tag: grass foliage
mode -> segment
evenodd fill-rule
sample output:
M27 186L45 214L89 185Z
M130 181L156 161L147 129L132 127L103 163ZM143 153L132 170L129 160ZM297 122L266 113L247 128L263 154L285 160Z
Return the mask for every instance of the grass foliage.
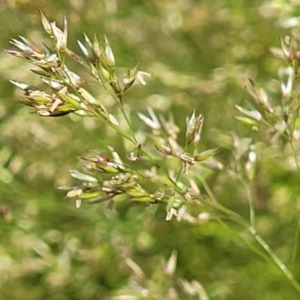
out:
M190 1L185 8L179 3L132 4L132 11L122 15L127 9L113 0L102 3L107 15L105 35L74 34L79 29L74 20L87 18L81 25L90 32L88 15L93 16L94 3L86 7L86 14L80 16L79 1L70 17L64 17L61 27L40 10L40 19L46 35L29 30L29 37L10 38L11 48L6 46L5 61L19 59L18 65L3 64L3 73L17 89L17 99L25 108L15 105L0 106L0 116L3 120L0 157L0 178L3 183L0 210L4 242L0 248L0 295L6 299L46 299L50 293L52 299L103 299L126 300L149 299L279 299L298 299L300 294L299 271L299 196L300 152L299 87L300 35L296 4L273 1L254 4L247 14L243 3L222 2L197 4ZM142 63L133 62L140 54ZM163 24L154 23L157 17Z

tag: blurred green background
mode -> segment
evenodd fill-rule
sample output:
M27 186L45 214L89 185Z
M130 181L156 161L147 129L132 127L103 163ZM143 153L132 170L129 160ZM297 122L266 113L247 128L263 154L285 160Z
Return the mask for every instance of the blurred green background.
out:
M84 205L79 210L55 187L72 183L67 170L79 167L76 157L91 149L101 149L108 144L118 148L118 137L107 132L103 125L91 120L68 116L64 118L40 118L16 102L21 93L9 83L10 78L38 85L38 79L30 71L30 65L1 51L0 56L0 238L0 299L44 299L112 299L123 294L133 295L131 299L173 299L171 286L177 286L181 277L189 282L198 281L212 300L268 299L272 300L300 298L275 267L257 256L214 221L196 225L185 222L165 222L165 209L161 206L146 207L121 204L112 210L103 205ZM251 130L240 125L233 119L235 104L243 103L248 96L244 89L249 77L271 87L280 63L270 53L270 46L280 46L279 37L290 32L293 20L297 23L300 7L299 1L193 0L156 0L152 1L122 0L75 0L57 1L1 0L0 5L0 18L1 22L0 49L10 49L9 40L22 35L38 43L44 42L46 37L40 23L38 9L42 9L50 20L55 20L61 27L64 15L69 20L69 47L80 53L76 40L81 39L83 32L91 36L95 33L108 37L119 65L130 67L139 62L142 70L153 73L146 87L134 87L124 99L133 110L145 112L148 106L167 117L170 110L180 128L184 128L187 116L195 109L205 117L201 146L202 150L220 145L216 129L226 133L235 131L242 136L252 135ZM296 205L299 200L299 175L283 168L279 163L272 163L271 158L265 161L259 176L261 180L257 187L258 224L264 237L282 259L288 263L297 222ZM239 186L228 179L225 171L211 176L210 183L221 202L247 217L248 207ZM144 284L148 294L134 287L133 271L128 265L128 257L145 272ZM174 278L164 278L163 261L168 259L175 249L178 259ZM226 165L230 159L231 151L223 151L219 158ZM207 299L196 295L182 295L178 299Z

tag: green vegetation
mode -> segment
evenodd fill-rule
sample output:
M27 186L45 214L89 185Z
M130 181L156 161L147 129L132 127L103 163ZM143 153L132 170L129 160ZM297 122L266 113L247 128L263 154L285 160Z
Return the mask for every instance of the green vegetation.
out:
M297 1L234 1L151 1L100 1L40 2L38 7L26 1L7 1L0 9L1 20L6 24L1 39L5 51L0 55L2 100L0 104L0 210L1 220L0 273L0 299L111 299L115 300L160 299L236 300L241 299L300 299L299 249L300 152L299 85L300 37ZM13 93L20 105L11 100Z

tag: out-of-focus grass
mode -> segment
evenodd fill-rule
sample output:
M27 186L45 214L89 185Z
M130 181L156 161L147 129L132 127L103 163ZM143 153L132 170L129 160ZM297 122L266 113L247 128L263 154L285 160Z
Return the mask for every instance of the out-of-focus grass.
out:
M7 299L108 299L125 289L130 294L136 287L132 279L151 291L150 299L172 298L166 289L169 283L163 281L162 257L168 259L175 248L178 259L173 286L179 287L178 278L200 281L211 299L298 299L298 294L284 281L276 268L256 256L230 233L212 221L198 226L184 222L165 222L165 210L161 206L147 208L119 203L112 211L104 205L84 206L79 211L55 187L71 183L67 171L77 165L76 157L89 149L96 149L108 144L118 148L120 142L99 123L74 117L42 119L14 101L20 96L7 81L11 79L35 83L36 78L30 73L28 64L1 52L0 57L0 209L1 213L0 280L0 298ZM61 24L65 14L69 22L69 43L79 50L76 41L82 33L107 35L120 65L128 67L139 61L144 69L152 73L152 78L146 87L129 92L125 98L132 111L145 111L148 105L167 117L171 111L179 127L185 128L185 116L190 115L194 108L206 116L201 143L202 150L221 144L225 149L218 155L222 162L230 161L231 150L225 147L214 129L227 133L235 131L244 136L252 135L251 130L246 129L231 117L236 113L234 106L248 97L243 88L250 77L267 84L270 89L276 90L276 82L272 81L279 64L269 53L269 46L279 46L278 37L288 31L277 24L289 16L297 15L297 6L282 4L280 14L275 2L263 3L259 1L214 1L175 1L87 1L39 1L38 5L28 1L6 1L0 8L0 18L5 25L1 28L0 46L7 49L9 39L22 35L36 40L45 41L37 9L42 8L49 18ZM293 171L284 168L271 149L268 158L263 161L259 175L260 181L256 188L257 225L265 238L285 261L289 261L297 218L295 211L298 189L298 181ZM211 185L220 201L247 218L248 208L242 187L231 181L225 171L211 177ZM138 264L146 274L140 283L126 263L128 257ZM101 93L95 85L90 84L96 95ZM189 299L197 299L192 294Z

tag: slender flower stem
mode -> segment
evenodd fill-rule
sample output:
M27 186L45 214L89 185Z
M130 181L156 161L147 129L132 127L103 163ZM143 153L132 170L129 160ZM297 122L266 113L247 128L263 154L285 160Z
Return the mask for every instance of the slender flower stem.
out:
M258 234L254 233L253 234L254 236L257 241L265 250L279 268L284 274L293 287L300 293L300 287L299 283L295 280L292 274L286 266L274 252L270 247Z
M120 129L119 127L110 122L105 119L99 114L95 111L93 112L95 117L96 117L102 121L107 125L113 129L126 139L132 143L135 144L135 139L134 141L131 137L121 130Z
M254 203L251 190L251 186L249 185L252 183L247 184L244 179L240 178L240 180L242 184L245 188L247 193L247 197L249 205L250 217L250 223L252 228L256 228L255 223L255 212Z
M299 159L298 161L297 151L294 146L293 140L293 136L296 124L297 119L298 121L299 108L297 110L297 116L295 116L293 121L290 135L288 138L291 149L292 150L295 163L297 170L298 174L300 170ZM296 260L297 255L299 247L299 243L300 227L300 216L298 212L298 219L294 242L293 252L292 257L292 262L295 262ZM297 103L297 107L299 107L298 99L298 96L296 99ZM300 182L299 175L298 177L298 181Z
M123 116L132 134L132 136L135 142L138 143L136 137L134 133L133 127L131 121L127 115L124 109L124 105L123 104L121 95L118 96L119 100L119 104L120 104L119 106Z
M298 282L294 278L292 274L287 267L282 261L275 253L270 247L256 231L250 224L250 227L245 224L245 221L241 221L242 217L226 208L219 205L219 202L212 191L204 178L200 179L203 185L210 198L212 199L213 203L218 204L218 208L222 210L222 212L234 218L232 219L244 227L246 227L248 231L255 239L267 253L272 260L278 267L283 273L287 279L296 290L300 293L300 286ZM226 225L222 220L218 218L218 222L223 226ZM260 252L254 251L261 256L262 256ZM251 221L249 221L254 223L254 220L250 217ZM246 245L248 246L248 242Z
M229 232L237 239L241 241L244 245L246 245L248 249L259 256L267 261L271 260L270 259L269 257L254 245L240 235L235 231L230 228L226 223L219 218L217 218L217 222Z
M293 251L292 258L292 262L295 263L296 261L297 256L299 247L300 228L300 215L298 212L298 219L296 231L295 235L295 239Z
M182 166L178 172L177 176L176 177L175 183L177 183L182 173L183 169Z
M204 178L200 176L198 176L198 177L202 184L205 190L212 201L212 202L211 206L218 210L222 212L226 215L228 216L238 224L242 226L243 227L247 228L248 226L247 222L245 221L243 217L242 217L238 214L222 205L217 199L213 192Z

